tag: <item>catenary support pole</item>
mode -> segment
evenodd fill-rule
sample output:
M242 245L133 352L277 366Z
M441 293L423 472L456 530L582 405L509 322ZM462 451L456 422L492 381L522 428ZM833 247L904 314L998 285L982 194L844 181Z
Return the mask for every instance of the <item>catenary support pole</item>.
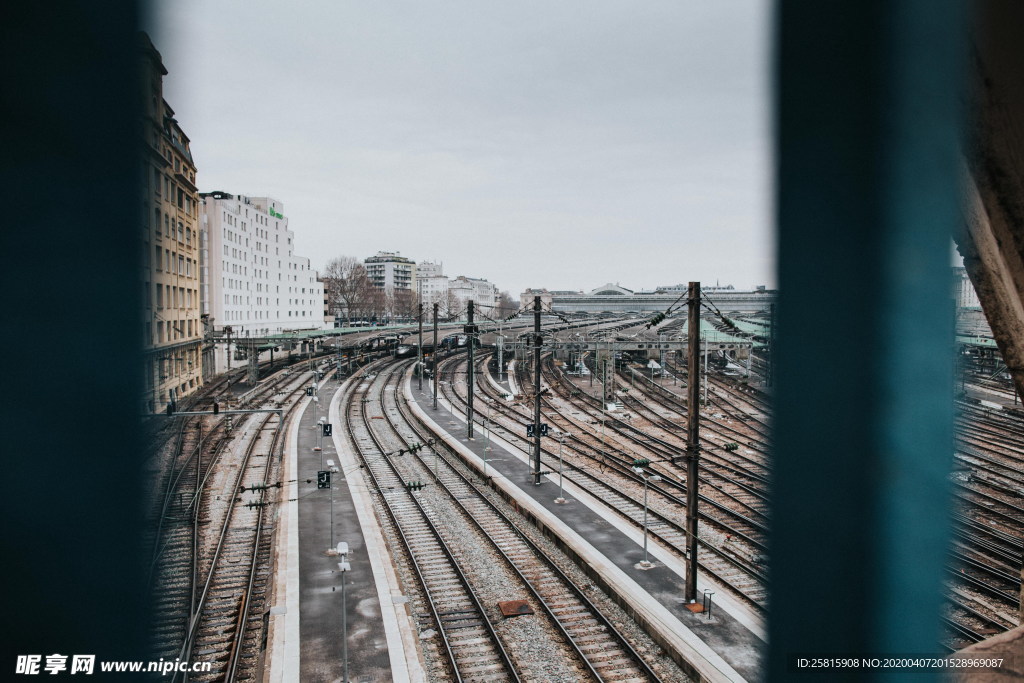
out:
M685 587L685 602L696 603L698 552L698 472L699 468L700 366L700 282L690 282L688 296L688 382L686 466L687 470L686 491L687 567Z
M433 318L432 322L433 328L432 372L433 392L433 409L437 410L437 405L438 383L439 379L438 372L438 315L439 303L433 303Z
M418 348L417 352L418 368L418 390L422 392L423 384L423 310L423 306L422 301L418 305Z
M474 302L470 300L467 307L467 317L466 336L468 360L467 383L467 438L473 439L474 435L474 384L475 378L474 374L475 370L474 365L474 344L476 337L474 325Z
M541 296L535 296L534 301L534 443L533 454L534 484L538 486L541 482L541 356Z

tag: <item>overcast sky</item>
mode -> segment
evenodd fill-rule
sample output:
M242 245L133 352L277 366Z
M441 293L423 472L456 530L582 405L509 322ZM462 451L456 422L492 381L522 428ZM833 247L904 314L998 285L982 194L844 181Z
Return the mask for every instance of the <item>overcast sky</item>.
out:
M526 287L588 290L610 281L635 290L695 280L746 287L775 283L771 221L768 0L495 2L452 0L431 3L366 1L170 0L157 3L151 34L168 70L163 91L190 140L200 189L281 199L296 236L296 253L310 257L317 269L335 255L369 256L382 249L418 260L443 260L447 276L484 277L516 296Z

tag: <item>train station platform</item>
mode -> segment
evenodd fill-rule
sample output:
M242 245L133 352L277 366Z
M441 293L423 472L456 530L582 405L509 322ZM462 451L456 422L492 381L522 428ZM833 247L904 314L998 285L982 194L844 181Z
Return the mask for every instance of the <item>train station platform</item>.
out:
M275 551L275 588L271 603L266 672L272 682L344 680L343 601L348 638L348 677L352 682L421 681L425 678L415 642L415 630L393 571L391 559L374 514L372 500L354 455L348 450L339 413L341 390L345 381L330 377L320 384L319 409L310 397L305 398L287 434L284 481L288 482L286 502L281 506L279 535ZM329 404L334 435L320 439L318 421ZM350 570L345 572L343 593L337 543L347 542ZM332 471L332 489L318 489L318 471Z
M566 482L564 489L565 504L554 503L559 493L557 475L543 475L541 485L535 485L526 454L502 438L503 430L495 429L487 440L479 424L475 440L467 440L465 416L439 395L437 409L432 407L432 388L427 382L420 391L413 382L406 382L404 390L411 409L482 473L485 463L494 488L519 502L519 507L583 565L588 574L615 597L690 675L702 681L758 681L766 636L764 621L717 586L698 576L698 596L706 589L715 592L710 615L691 612L683 603L685 564L654 543L648 547L653 568L642 569L642 531L625 522L584 491Z

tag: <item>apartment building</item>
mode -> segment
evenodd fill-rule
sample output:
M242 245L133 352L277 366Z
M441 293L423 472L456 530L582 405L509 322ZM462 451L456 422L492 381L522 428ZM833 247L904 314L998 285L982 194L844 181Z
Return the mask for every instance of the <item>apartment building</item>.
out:
M143 191L141 201L143 262L141 275L145 302L143 310L144 381L143 410L147 412L163 411L171 400L179 400L195 392L202 385L201 348L203 332L200 316L199 233L199 199L196 184L196 166L189 147L189 139L176 119L173 110L163 97L163 77L167 75L161 56L147 36L141 33L140 44L146 91L146 112L143 123L146 151L142 169Z
M202 194L202 230L205 249L203 268L203 312L209 316L210 324L218 331L230 326L233 338L260 337L295 330L324 329L324 294L323 285L308 258L295 254L295 233L290 229L282 201L268 197L251 197L216 191Z
M374 256L368 257L363 261L369 278L374 287L390 293L397 291L415 292L416 262L401 256L399 252L388 252L380 251Z

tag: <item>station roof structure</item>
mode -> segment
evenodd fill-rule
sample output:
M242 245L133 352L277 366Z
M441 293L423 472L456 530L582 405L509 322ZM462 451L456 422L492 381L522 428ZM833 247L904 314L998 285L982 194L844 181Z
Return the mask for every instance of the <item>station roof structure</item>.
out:
M986 348L998 348L996 341L990 337L980 336L974 335L970 336L964 335L956 335L956 344L963 345L974 346Z

